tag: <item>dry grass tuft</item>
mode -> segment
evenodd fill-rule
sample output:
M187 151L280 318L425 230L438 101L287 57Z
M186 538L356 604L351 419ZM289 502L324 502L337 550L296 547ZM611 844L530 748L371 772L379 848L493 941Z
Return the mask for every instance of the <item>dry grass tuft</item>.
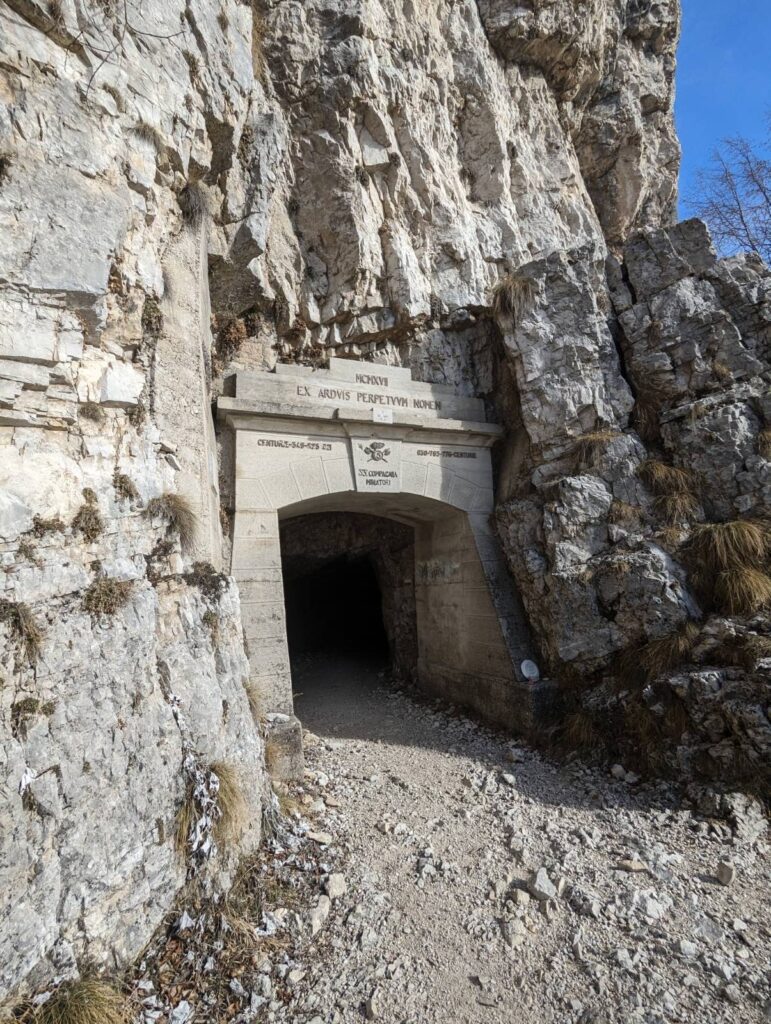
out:
M656 498L654 502L655 511L670 525L688 522L698 515L701 509L698 499L691 492L677 492L671 494L661 495Z
M576 472L584 472L590 470L596 471L600 466L602 456L608 444L620 435L618 431L604 429L585 434L579 438L573 450Z
M201 69L200 61L196 53L186 50L181 53L188 66L191 80L195 80L199 77Z
M758 662L762 660L771 659L771 637L760 635L751 635L745 637L741 647L742 664L749 672L754 670Z
M160 336L163 328L163 314L156 299L152 297L147 297L144 302L141 319L141 324L144 336L156 339Z
M215 827L215 834L218 841L222 843L237 839L244 827L246 819L246 804L236 770L232 765L222 762L215 762L209 767L219 780L219 788L217 796L217 803L221 813Z
M671 633L654 639L644 644L627 648L617 659L615 671L618 681L622 686L631 685L643 685L686 662L700 634L699 626L691 621Z
M712 365L712 369L713 373L719 382L725 385L732 383L733 379L733 373L729 366L720 360L715 360Z
M697 527L688 545L688 558L704 574L715 574L752 565L763 564L771 547L771 531L766 523L754 520L736 520L723 523L705 524Z
M507 273L493 288L491 298L493 313L499 318L510 321L515 327L520 323L523 316L532 306L537 292L536 285L532 280L518 277L512 273Z
M81 533L86 541L90 543L95 541L103 532L104 526L102 518L100 513L94 502L87 498L86 502L81 507L73 520L72 524L73 528Z
M65 982L56 990L48 1001L38 1008L32 1019L32 1024L127 1024L130 1018L127 1001L119 991L104 981L88 977L73 981Z
M82 418L89 420L96 423L101 423L105 420L105 415L103 410L99 404L94 402L89 401L80 405L78 409L78 415Z
M152 517L160 517L166 520L170 529L174 530L177 534L183 551L189 551L194 546L197 526L197 518L187 498L178 493L168 492L149 500L145 510L146 514Z
M632 424L643 441L654 442L659 438L660 430L660 403L650 396L644 395L638 395L632 412Z
M718 663L742 667L747 673L752 673L757 669L759 661L771 659L771 637L758 634L749 634L744 636L732 638L724 643L713 653Z
M139 497L139 493L134 483L128 475L116 471L113 478L113 486L116 494L119 498L127 500L134 500Z
M684 532L682 527L669 525L659 530L654 535L664 549L671 554L677 551L680 547L684 538Z
M649 459L642 463L637 472L654 495L665 496L680 494L688 494L695 495L698 491L694 474L690 471L668 465L660 461Z
M164 142L158 130L152 126L144 122L139 122L132 130L135 136L151 145L154 149L156 154L160 154L164 148Z
M132 581L121 581L107 577L100 577L91 584L84 594L83 605L84 609L93 615L113 615L128 602L132 588Z
M751 616L771 606L771 577L762 571L745 565L720 572L715 580L713 594L719 608L730 615Z
M188 840L192 829L199 816L194 795L194 789L192 781L188 780L185 796L176 816L175 841L176 852L185 860L188 853Z
M43 638L43 634L27 604L0 599L0 622L6 623L10 628L12 633L19 642L28 660L33 664L37 663Z
M199 765L203 773L212 773L217 777L219 785L216 802L221 814L214 826L214 834L218 843L225 845L238 839L246 823L246 803L236 769L228 763L216 762L209 765ZM201 815L195 799L193 782L189 779L184 800L177 814L175 836L175 845L179 854L186 858L188 851L188 841L192 827Z
M601 747L602 743L592 715L584 710L577 710L567 715L560 730L560 743L566 750L595 750Z
M758 433L758 452L762 457L768 461L771 461L771 427L766 426Z
M639 653L640 661L648 679L653 679L682 664L688 659L700 634L699 626L692 622L688 622L679 629L668 635L654 639L645 645Z
M628 525L638 523L642 514L642 510L638 507L617 499L613 499L608 514L608 522L619 525Z
M257 688L254 684L247 684L245 687L249 704L250 711L255 724L259 722L263 714L263 703L259 692Z

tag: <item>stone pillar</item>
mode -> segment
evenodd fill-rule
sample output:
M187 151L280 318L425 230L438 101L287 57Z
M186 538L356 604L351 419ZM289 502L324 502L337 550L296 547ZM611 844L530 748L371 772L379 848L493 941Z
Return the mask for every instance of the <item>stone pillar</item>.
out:
M250 666L250 683L262 713L276 712L293 714L291 680L286 632L278 517L276 511L249 511L236 509L234 525L232 573L237 581L241 600L241 612Z

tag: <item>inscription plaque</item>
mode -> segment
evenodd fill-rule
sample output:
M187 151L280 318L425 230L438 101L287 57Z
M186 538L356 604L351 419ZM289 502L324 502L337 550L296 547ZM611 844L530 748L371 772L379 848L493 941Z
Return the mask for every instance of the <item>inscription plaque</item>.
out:
M384 493L401 492L401 468L402 442L389 439L365 438L353 438L352 443L355 485L357 491Z

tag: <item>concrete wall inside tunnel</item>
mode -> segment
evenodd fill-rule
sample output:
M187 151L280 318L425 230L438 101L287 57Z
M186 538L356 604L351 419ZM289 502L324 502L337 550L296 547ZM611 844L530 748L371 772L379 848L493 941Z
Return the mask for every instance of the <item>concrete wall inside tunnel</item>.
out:
M479 419L443 419L443 408L453 409L451 390L411 381L408 371L388 369L364 393L367 400L391 394L417 404L418 412L359 408L349 379L363 364L333 359L331 370L291 374L238 374L234 397L219 400L218 419L235 432L235 484L232 571L239 585L253 691L267 717L293 716L291 672L287 639L279 523L319 513L364 513L406 524L414 531L414 585L417 635L417 683L426 691L469 706L492 722L520 729L528 724L531 685L524 679L520 665L532 657L527 626L489 521L494 502L490 450L501 429L482 420L481 404L464 397L460 411L465 416L479 412ZM282 402L265 401L279 386Z

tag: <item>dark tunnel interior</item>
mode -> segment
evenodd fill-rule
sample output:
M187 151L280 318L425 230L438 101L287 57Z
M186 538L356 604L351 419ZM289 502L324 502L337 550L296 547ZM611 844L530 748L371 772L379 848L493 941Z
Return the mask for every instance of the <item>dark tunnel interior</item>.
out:
M318 568L293 573L285 563L285 601L290 655L293 661L301 655L336 654L365 658L369 661L386 664L389 657L389 645L383 619L382 597L375 569L369 557L342 555Z

